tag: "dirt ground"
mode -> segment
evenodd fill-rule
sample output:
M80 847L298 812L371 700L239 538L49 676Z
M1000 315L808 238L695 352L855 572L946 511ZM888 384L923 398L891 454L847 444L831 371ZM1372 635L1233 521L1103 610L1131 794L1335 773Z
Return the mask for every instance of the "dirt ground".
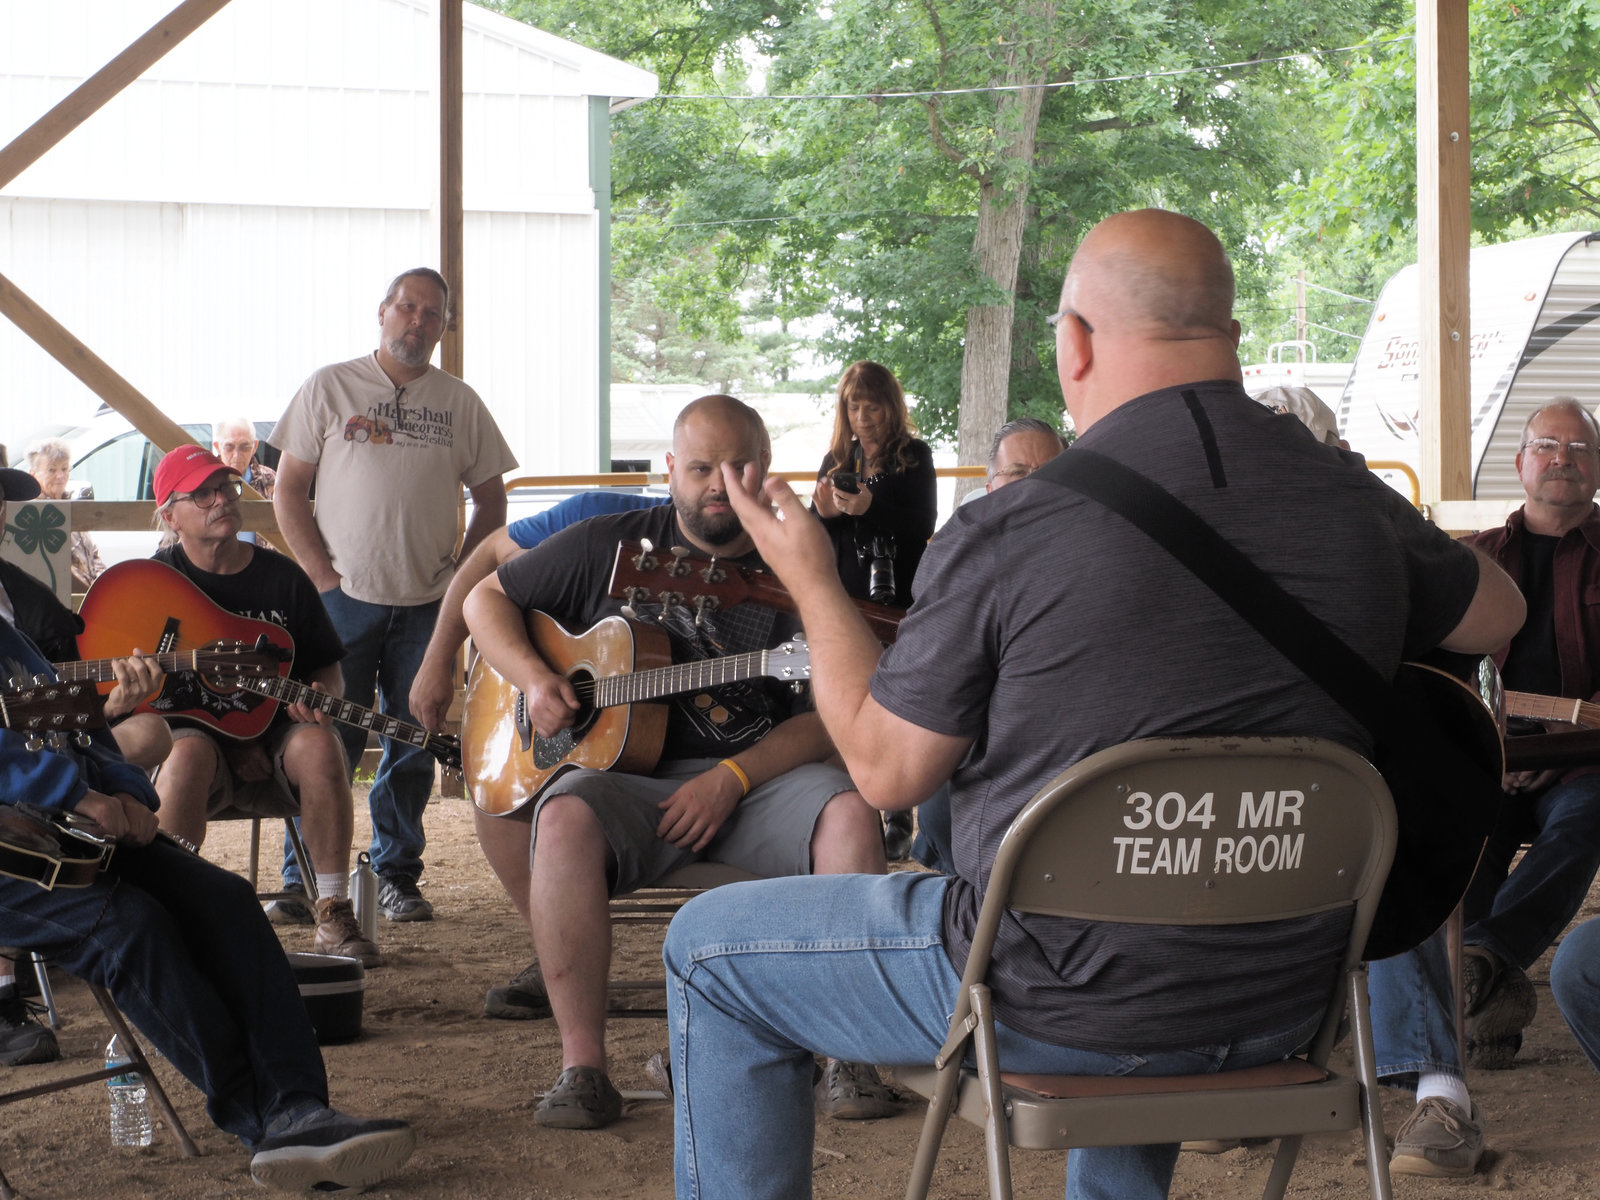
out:
M405 1117L420 1130L419 1148L402 1176L369 1192L372 1196L466 1200L663 1200L671 1195L671 1111L662 1101L630 1100L623 1121L600 1132L547 1131L532 1124L533 1094L552 1083L560 1066L554 1023L493 1021L482 1017L483 992L530 961L529 941L476 849L467 801L437 798L429 811L426 892L438 912L431 923L380 924L379 938L389 965L368 973L362 1038L325 1049L335 1105L360 1113ZM163 1126L148 1151L115 1150L109 1144L106 1092L97 1084L0 1108L0 1168L28 1200L245 1197L265 1194L250 1181L245 1151L207 1122L199 1094L161 1062L158 1071L203 1155L185 1160ZM1550 999L1546 959L1532 972L1540 1007L1514 1071L1472 1074L1469 1083L1487 1118L1490 1149L1476 1178L1463 1181L1396 1180L1396 1196L1423 1200L1491 1193L1530 1200L1589 1200L1600 1193L1600 1079L1580 1053ZM901 1196L920 1125L920 1106L909 1103L897 1118L863 1123L817 1123L815 1189L820 1198ZM23 1086L97 1062L109 1034L82 984L59 975L58 994L67 1024L60 1032L64 1063L0 1070L0 1089ZM1258 1195L1271 1161L1267 1149L1241 1149L1215 1156L1183 1155L1172 1195L1177 1200ZM1356 1135L1308 1141L1290 1195L1323 1198L1365 1196L1363 1157ZM662 1019L613 1020L610 1036L613 1079L624 1090L648 1090L642 1063L667 1040ZM953 1123L935 1179L935 1197L983 1196L982 1141L972 1129ZM1019 1153L1013 1160L1018 1196L1060 1196L1063 1155ZM659 970L659 925L619 933L619 973L637 978ZM215 825L205 851L215 860L242 871L248 859L248 822ZM1390 1134L1409 1111L1409 1099L1395 1094L1385 1101ZM284 930L287 949L310 949L310 929ZM1600 912L1599 890L1592 895L1584 915Z

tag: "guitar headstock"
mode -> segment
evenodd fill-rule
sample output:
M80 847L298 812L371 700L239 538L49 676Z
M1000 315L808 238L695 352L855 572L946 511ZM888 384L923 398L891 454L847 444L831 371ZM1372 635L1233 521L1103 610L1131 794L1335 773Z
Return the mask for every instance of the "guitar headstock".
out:
M698 625L706 610L732 607L753 598L753 584L764 576L725 559L699 557L685 547L674 547L668 551L659 551L648 542L621 541L619 545L609 595L625 600L624 615L633 616L633 606L654 601L668 608L678 604L694 608Z
M87 730L105 725L104 699L90 682L56 682L41 675L29 681L12 680L10 689L0 692L0 719L6 727L26 735L28 748L35 751L43 748L46 737L59 747L69 737L82 747L87 741Z
M767 674L774 678L797 685L811 679L811 663L808 646L802 634L769 651L767 658Z
M247 687L252 680L272 680L284 675L293 657L293 651L270 642L264 634L253 642L235 641L216 641L194 651L194 669L204 677L210 686L223 690Z

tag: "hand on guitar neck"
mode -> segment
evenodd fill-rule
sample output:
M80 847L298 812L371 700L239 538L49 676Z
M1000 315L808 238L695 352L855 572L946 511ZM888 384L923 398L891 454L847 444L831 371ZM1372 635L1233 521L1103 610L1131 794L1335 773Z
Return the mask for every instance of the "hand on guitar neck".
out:
M80 816L88 819L100 834L117 842L141 846L148 845L157 834L157 817L153 811L126 794L110 795L89 789L73 810Z

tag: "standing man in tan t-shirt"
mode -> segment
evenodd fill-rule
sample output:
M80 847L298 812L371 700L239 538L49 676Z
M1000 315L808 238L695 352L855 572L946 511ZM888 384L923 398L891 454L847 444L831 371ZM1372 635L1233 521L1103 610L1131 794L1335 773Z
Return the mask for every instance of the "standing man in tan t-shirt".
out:
M382 335L376 352L317 370L297 392L269 440L282 451L273 501L279 525L290 548L315 583L348 652L343 664L346 697L370 705L376 690L384 713L412 722L407 696L456 562L456 502L462 485L470 492L474 509L459 553L464 556L490 531L506 523L506 497L501 476L518 464L482 400L468 385L429 363L448 313L448 287L437 271L417 267L395 278L377 312ZM389 920L430 920L433 908L418 890L425 839L421 817L432 787L434 762L427 750L387 740L369 799L373 828L371 862L379 877L379 906ZM353 770L366 743L365 730L342 731ZM292 864L285 862L285 883L294 883ZM318 491L315 510L309 497L314 477Z

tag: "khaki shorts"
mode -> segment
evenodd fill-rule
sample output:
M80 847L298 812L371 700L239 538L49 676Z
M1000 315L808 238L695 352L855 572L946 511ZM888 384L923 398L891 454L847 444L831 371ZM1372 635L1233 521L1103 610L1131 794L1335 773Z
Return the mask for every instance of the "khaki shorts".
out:
M279 722L269 728L260 741L272 767L272 775L266 779L250 781L239 780L228 765L224 751L230 741L203 728L174 725L171 730L174 742L184 738L200 737L209 739L217 749L217 768L210 784L206 809L208 819L230 810L261 818L294 816L300 813L300 803L284 772L283 757L290 735L301 726L291 722Z
M533 819L536 838L538 810L550 795L577 795L594 811L617 864L608 884L612 896L649 886L677 868L699 860L722 862L766 878L811 873L810 841L816 822L826 804L836 795L854 789L849 776L838 768L822 764L805 764L753 789L739 804L704 851L698 854L678 847L656 834L661 818L660 804L682 784L716 765L717 759L693 759L665 762L652 777L580 769L561 776L534 805Z

